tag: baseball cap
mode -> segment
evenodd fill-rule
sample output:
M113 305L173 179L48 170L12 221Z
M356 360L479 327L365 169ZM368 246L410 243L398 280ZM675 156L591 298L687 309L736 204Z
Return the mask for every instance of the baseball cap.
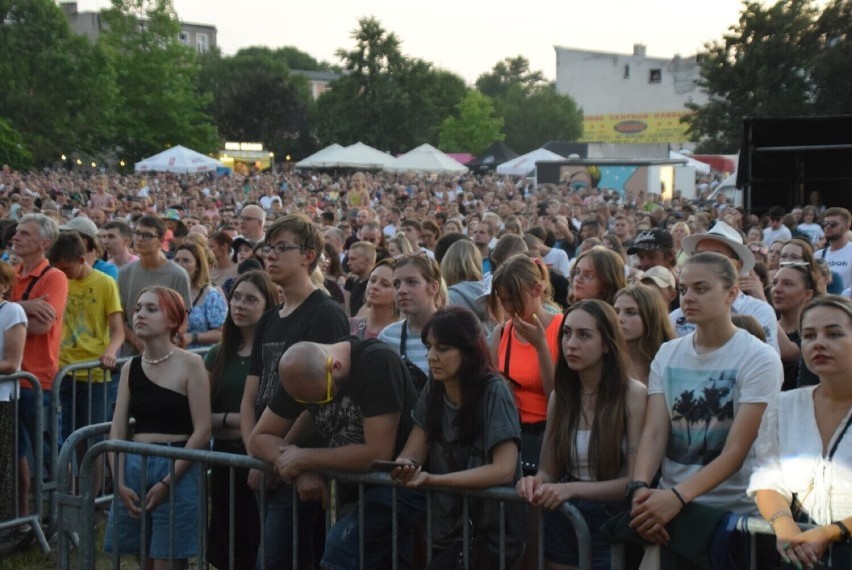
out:
M639 232L634 240L633 245L627 249L627 254L632 255L641 250L649 250L667 248L673 248L674 246L672 235L669 231L659 228L653 228Z
M69 221L64 224L59 226L59 230L76 231L84 235L86 235L96 240L98 236L98 228L92 220L86 217L79 216L70 219Z
M653 281L653 283L662 288L671 287L669 288L676 289L676 282L674 276L670 270L663 266L655 266L650 268L642 274L640 281L643 282L647 279Z

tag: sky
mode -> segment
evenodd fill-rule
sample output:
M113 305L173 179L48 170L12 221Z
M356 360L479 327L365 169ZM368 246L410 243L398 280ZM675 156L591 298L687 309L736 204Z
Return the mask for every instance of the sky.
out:
M401 38L403 54L431 62L437 67L457 73L470 84L504 58L522 55L530 61L532 70L541 70L548 79L555 79L555 46L629 54L637 42L646 45L648 56L671 58L676 54L684 56L696 53L706 42L720 39L738 20L742 5L739 0L593 0L589 1L527 0L521 2L432 0L429 5L397 0L320 0L297 2L274 0L172 0L181 20L214 25L217 29L217 43L224 54L231 55L243 47L258 45L271 47L294 46L320 60L339 63L334 53L339 48L350 49L354 44L351 35L360 17L375 16L387 30ZM110 0L77 0L80 12L110 7Z

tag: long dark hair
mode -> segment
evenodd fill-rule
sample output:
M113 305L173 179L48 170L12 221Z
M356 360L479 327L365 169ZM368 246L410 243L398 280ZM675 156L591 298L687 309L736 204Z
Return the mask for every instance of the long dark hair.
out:
M230 301L239 284L243 282L249 282L257 287L266 303L266 310L272 309L278 305L279 301L278 289L266 272L258 270L252 270L239 275L230 290L228 297L229 310L222 328L222 339L210 370L211 388L211 393L214 397L220 388L224 372L229 362L236 358L238 352L243 346L244 341L242 332L233 321L230 309Z
M429 335L433 337L434 342L459 349L462 355L462 362L458 375L460 382L461 405L458 416L459 420L457 443L471 443L482 428L481 408L478 404L486 388L489 376L495 374L491 361L488 347L479 318L469 310L461 307L451 306L437 311L422 329L421 339L426 345ZM432 381L427 410L427 434L431 440L436 441L442 437L441 409L444 404L445 389L442 383Z
M607 350L603 357L603 363L588 448L590 470L598 480L610 480L616 478L626 463L626 458L621 447L627 430L626 393L629 382L627 348L614 309L606 302L596 299L579 301L570 306L564 317L581 309L596 321L598 331ZM547 420L552 423L549 444L557 466L567 472L577 463L576 436L581 415L582 398L579 374L569 368L565 360L562 342L564 322L559 333L559 356L555 372L554 392L556 399L553 417Z

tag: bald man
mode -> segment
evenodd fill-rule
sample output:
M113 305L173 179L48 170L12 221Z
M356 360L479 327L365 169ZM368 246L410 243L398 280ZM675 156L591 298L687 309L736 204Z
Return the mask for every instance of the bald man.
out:
M252 455L272 465L285 484L296 486L301 500L298 506L301 513L303 501L328 500L328 490L321 472L333 470L349 472L370 470L373 460L391 460L401 451L412 425L411 414L417 394L406 367L392 347L376 340L360 340L352 337L334 344L296 343L283 354L279 362L279 376L282 389L273 397L250 436L247 447ZM380 486L365 491L365 567L379 568L390 553L391 488ZM358 513L356 508L351 515L341 518L328 532L322 567L344 568L359 558ZM425 511L425 500L422 493L401 488L398 492L398 519L404 527L413 527ZM300 517L300 561L310 561L310 520ZM276 540L288 546L293 542L290 527L279 529ZM302 447L303 442L325 441L324 447ZM290 558L284 558L279 565L277 560L266 560L274 567L289 565ZM296 420L305 410L311 421ZM281 552L285 556L292 556L292 552ZM291 502L288 506L291 513L294 506Z
M239 216L239 221L240 237L243 237L253 242L257 243L265 240L265 236L264 227L266 219L266 212L259 206L252 204L243 207Z

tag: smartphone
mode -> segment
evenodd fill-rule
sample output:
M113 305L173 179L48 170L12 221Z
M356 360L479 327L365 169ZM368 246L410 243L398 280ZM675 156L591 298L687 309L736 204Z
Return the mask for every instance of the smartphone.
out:
M398 467L399 467L405 464L400 464L393 461L379 460L374 460L371 466L372 470L389 472Z

